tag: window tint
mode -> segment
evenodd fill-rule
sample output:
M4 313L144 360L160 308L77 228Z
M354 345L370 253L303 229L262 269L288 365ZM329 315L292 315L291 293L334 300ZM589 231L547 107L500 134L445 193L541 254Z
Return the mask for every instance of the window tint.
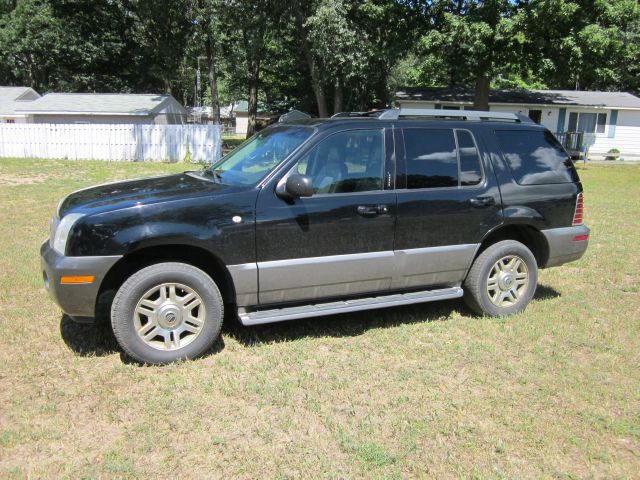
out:
M469 186L479 184L482 178L482 173L478 151L472 136L470 132L465 130L456 130L456 134L458 142L458 148L460 163L460 186Z
M356 130L337 133L323 140L299 161L296 168L299 173L311 176L315 193L343 193L379 190L383 189L384 152L383 129L374 130Z
M553 135L548 131L514 130L495 131L502 151L516 181L522 185L528 185L554 183L565 183L577 181L577 175L570 159Z
M426 188L453 187L458 185L458 164L453 130L408 128L403 131L405 144L407 168L407 188L411 189Z

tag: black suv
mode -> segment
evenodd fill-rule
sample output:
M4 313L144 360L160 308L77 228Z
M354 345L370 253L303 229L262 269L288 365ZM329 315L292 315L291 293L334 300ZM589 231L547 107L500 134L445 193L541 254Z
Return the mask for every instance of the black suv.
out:
M112 328L122 348L133 358L150 364L196 357L206 351L220 334L224 310L249 325L461 297L478 314L500 316L522 311L535 293L538 270L579 259L587 248L589 229L583 225L582 186L569 156L549 131L518 115L504 113L436 110L388 110L371 119L346 117L281 123L260 132L207 170L114 183L78 190L61 201L51 221L51 238L40 247L46 288L65 312L80 322L94 318L109 291Z

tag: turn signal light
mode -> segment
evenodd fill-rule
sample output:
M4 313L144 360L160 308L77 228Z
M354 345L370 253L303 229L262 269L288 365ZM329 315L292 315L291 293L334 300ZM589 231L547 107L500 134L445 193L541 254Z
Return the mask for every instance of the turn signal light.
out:
M60 276L60 284L90 284L94 282L95 276L91 275L84 276Z

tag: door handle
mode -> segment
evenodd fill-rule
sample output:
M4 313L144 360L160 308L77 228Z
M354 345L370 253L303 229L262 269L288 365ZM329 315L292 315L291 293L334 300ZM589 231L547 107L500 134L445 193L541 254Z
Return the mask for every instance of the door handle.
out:
M362 216L367 217L371 217L379 215L384 215L389 213L389 209L387 205L362 205L357 207L357 213Z
M485 207L492 206L496 204L494 197L490 196L481 196L479 197L472 198L468 201L470 202L472 206L480 208Z

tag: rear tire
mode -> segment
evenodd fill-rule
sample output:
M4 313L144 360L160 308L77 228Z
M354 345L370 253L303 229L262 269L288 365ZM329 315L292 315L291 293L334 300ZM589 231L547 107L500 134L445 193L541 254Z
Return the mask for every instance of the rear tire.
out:
M111 323L116 339L126 353L139 362L151 364L161 364L198 357L207 351L219 336L223 320L223 301L216 283L205 272L191 265L171 262L157 264L141 269L126 280L119 289L114 298L111 310Z
M527 247L521 243L513 240L505 240L494 244L490 246L476 258L464 284L464 301L472 310L481 315L494 316L506 316L523 311L532 299L537 287L537 263L535 257Z

